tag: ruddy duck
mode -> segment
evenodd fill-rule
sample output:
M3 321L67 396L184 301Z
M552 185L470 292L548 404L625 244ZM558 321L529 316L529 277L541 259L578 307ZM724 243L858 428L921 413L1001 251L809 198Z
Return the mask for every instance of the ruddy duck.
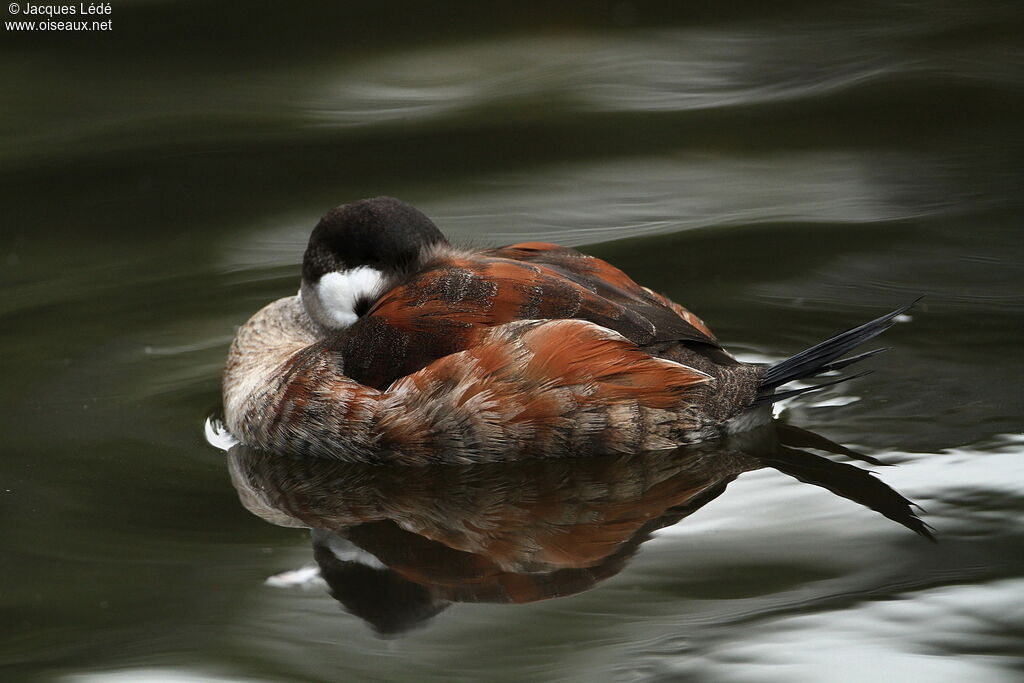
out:
M768 419L771 402L850 378L784 391L775 390L788 382L842 368L875 352L837 361L854 347L887 329L908 306L841 334L770 367L741 363L722 348L708 326L690 311L636 282L610 264L568 248L538 241L476 251L454 248L426 215L397 199L381 197L341 205L324 216L312 232L303 260L300 294L270 303L240 328L229 352L223 383L225 424L243 444L280 453L381 464L501 461L523 458L652 451L703 441Z

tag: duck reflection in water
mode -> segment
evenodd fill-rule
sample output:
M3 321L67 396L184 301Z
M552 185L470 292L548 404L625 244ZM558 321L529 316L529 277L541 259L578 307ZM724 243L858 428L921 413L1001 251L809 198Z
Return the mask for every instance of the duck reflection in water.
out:
M758 430L718 442L637 456L591 457L467 465L440 465L417 468L385 468L317 459L293 459L236 445L229 452L229 470L244 507L276 525L312 528L313 555L332 596L382 636L392 636L423 625L454 602L527 603L580 593L619 573L654 531L677 523L718 497L743 472L769 467L870 508L930 539L929 527L914 514L911 502L862 468L811 453L808 448L880 465L880 461L855 453L816 434L782 423L772 423Z

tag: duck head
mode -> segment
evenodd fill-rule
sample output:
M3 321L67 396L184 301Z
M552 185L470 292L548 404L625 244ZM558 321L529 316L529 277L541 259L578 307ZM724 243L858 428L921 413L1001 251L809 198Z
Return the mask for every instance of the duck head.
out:
M390 197L376 197L339 206L327 213L314 228L304 255L302 269L301 299L308 314L321 325L329 329L342 329L354 323L373 301L405 275L418 266L426 249L435 245L448 243L445 237L429 218L411 205Z

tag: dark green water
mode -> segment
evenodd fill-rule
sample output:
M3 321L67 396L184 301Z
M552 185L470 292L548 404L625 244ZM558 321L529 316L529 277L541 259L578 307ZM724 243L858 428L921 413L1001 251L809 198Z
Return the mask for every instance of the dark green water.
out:
M1024 9L1014 2L741 3L722 8L684 3L444 3L113 2L109 33L1 33L0 134L2 420L0 599L0 678L7 680L412 680L1015 681L1024 673L1024 395L1021 370L1024 304ZM876 468L882 480L923 505L940 543L931 544L864 507L768 468L740 474L719 497L629 549L588 591L527 604L455 603L400 638L381 639L315 581L281 588L266 579L313 563L309 531L266 523L240 505L224 454L205 442L202 422L219 405L219 374L233 329L265 302L296 291L300 250L318 216L335 204L380 193L416 203L454 238L482 245L537 238L582 246L691 308L745 359L774 360L924 294L927 299L884 337L891 351L869 362L875 374L787 406L783 418L899 467Z

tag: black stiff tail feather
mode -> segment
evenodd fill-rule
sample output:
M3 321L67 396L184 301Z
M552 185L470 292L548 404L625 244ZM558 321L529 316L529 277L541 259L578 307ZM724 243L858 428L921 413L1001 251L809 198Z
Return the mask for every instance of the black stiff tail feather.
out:
M853 375L837 378L810 386L785 391L766 394L757 397L752 404L752 406L760 406L765 405L813 391L868 375L872 371L864 371Z
M826 372L839 370L860 361L889 350L889 347L883 347L866 352L827 364L822 366L815 374L820 374Z
M761 382L761 389L772 389L788 382L831 370L836 370L880 351L867 352L846 360L836 360L856 347L882 333L894 324L894 319L908 310L918 302L920 298L912 303L876 319L846 331L799 353L770 367Z

